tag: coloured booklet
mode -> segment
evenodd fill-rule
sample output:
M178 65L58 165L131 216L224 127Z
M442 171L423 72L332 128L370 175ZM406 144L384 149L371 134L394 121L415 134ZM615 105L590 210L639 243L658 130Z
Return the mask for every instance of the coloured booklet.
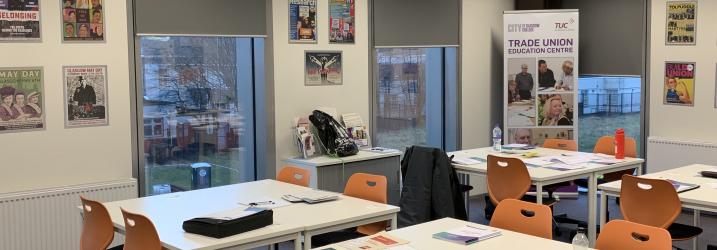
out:
M667 179L667 181L671 183L675 189L677 193L679 193L695 189L699 188L700 186L696 184L693 184L675 181L676 180Z
M488 239L502 235L501 232L496 230L490 229L484 229L467 225L462 227L434 234L433 238L444 240L465 245L467 245Z

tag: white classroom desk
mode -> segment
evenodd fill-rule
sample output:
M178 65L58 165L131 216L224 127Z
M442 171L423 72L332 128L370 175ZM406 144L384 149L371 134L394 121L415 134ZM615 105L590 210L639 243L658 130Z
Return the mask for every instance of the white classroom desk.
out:
M670 179L681 182L701 185L696 189L679 193L678 194L684 208L694 209L693 224L699 227L700 223L700 211L707 211L717 213L717 189L711 185L717 184L717 179L704 177L700 176L700 171L713 169L717 167L699 164L695 164L645 175L641 177L649 178ZM606 222L606 215L607 207L604 205L608 196L620 197L621 181L616 181L599 185L598 188L604 193L601 197L600 216L600 225L603 226ZM693 248L698 250L698 240L697 237L693 240Z
M529 173L531 178L532 184L536 186L536 194L542 194L544 186L573 180L581 178L588 178L588 237L593 245L596 239L597 221L597 178L604 174L624 170L636 168L639 176L642 172L642 167L643 159L626 157L623 162L608 165L587 163L585 168L565 171L562 171L539 167L528 167ZM478 157L486 160L489 154L505 157L511 157L525 159L519 154L511 154L499 153L492 150L491 146L482 148L458 151L447 153L456 157ZM487 173L487 163L468 165L454 164L453 165L458 173L462 175L460 179L464 184L469 184L469 174L473 174L485 176ZM538 152L538 156L547 156L574 153L574 151L569 151L545 148L538 147L538 148L524 151L534 151ZM542 204L543 195L536 195L537 203Z
M164 247L170 249L217 249L228 248L245 249L293 240L295 249L301 249L301 236L305 235L305 249L310 247L310 235L343 229L379 221L391 220L392 228L396 228L397 213L401 210L397 207L341 195L339 200L310 205L302 203L293 204L273 209L273 225L243 233L219 239L184 232L182 228L183 221L213 213L239 208L238 202L254 199L271 198L280 198L281 195L299 192L308 188L271 180L256 181L184 192L175 193L104 203L109 212L116 231L124 235L124 225L120 207L130 212L138 213L147 216L154 224Z
M512 249L549 250L573 250L572 245L562 242L538 237L483 225L450 218L445 218L433 221L411 226L388 232L389 235L397 237L401 239L409 241L409 246L417 250L468 249L503 250ZM461 227L466 225L470 225L480 228L486 228L499 230L502 235L494 238L489 239L468 245L463 245L438 239L435 239L431 236L436 233ZM327 246L315 249L324 249L332 246Z

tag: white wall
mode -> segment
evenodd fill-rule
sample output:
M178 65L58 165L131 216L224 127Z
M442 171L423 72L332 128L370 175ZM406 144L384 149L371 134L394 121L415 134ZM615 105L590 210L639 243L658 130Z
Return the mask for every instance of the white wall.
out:
M276 164L278 170L283 164L283 159L298 156L293 140L291 124L295 117L308 115L314 109L320 107L337 107L338 114L347 113L357 113L362 116L364 123L370 124L369 112L370 108L369 92L370 88L369 70L368 5L367 1L356 1L356 44L328 44L328 0L318 0L317 22L318 26L318 44L288 44L288 0L272 0L273 11L274 81L276 134ZM343 51L343 85L333 86L304 86L304 50L320 50Z
M46 129L42 131L7 134L0 134L0 154L2 158L0 180L0 193L61 186L128 178L132 176L131 146L129 68L127 30L127 10L125 1L105 1L106 43L61 43L61 30L60 1L52 0L40 0L42 43L0 43L0 53L4 58L0 67L15 67L42 66L44 70L44 94L46 121ZM61 70L63 65L108 65L108 78L109 126L84 128L64 129L64 105Z
M466 149L490 146L490 131L496 122L502 121L503 105L502 75L503 71L503 11L515 9L513 0L463 0L462 13L462 78L461 95L462 121L461 148ZM474 188L473 193L486 193L484 178L471 177L471 183Z
M717 125L717 110L714 106L715 90L715 65L717 61L717 32L717 16L713 15L713 11L717 9L717 1L699 1L697 9L696 40L696 46L665 46L666 0L651 0L651 41L649 69L650 88L649 125L649 136L657 136L672 139L707 142L717 142L717 134L714 129ZM694 101L694 107L663 105L664 67L665 61L677 61L696 62L696 79Z

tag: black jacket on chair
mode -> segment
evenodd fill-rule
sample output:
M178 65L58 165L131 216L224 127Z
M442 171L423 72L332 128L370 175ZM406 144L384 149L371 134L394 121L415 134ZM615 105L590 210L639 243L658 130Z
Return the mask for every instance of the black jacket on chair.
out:
M399 205L401 209L398 215L398 224L399 228L430 221L446 217L467 220L465 206L456 171L451 164L451 160L442 149L413 146L407 149L401 162L401 168L403 183Z

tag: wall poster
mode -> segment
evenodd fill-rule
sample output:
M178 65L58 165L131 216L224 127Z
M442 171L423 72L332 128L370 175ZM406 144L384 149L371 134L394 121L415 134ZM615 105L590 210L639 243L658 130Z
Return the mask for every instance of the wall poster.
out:
M104 41L105 34L105 27L103 7L103 0L61 0L63 5L62 12L62 16L63 20L62 25L63 41Z
M41 41L40 22L40 7L39 0L0 0L0 41Z
M342 53L338 51L307 51L305 54L305 85L308 86L335 85L342 85Z
M330 29L329 36L329 43L355 43L355 0L329 0L329 7L330 11L329 24Z
M0 133L10 133L37 130L45 129L44 95L43 75L42 68L36 67L31 68L0 68Z
M666 10L667 14L666 28L665 32L666 36L666 45L696 45L696 17L697 1L684 1L674 2L668 1Z
M573 10L560 11L529 12L515 11L505 12L504 17L504 78L505 109L504 119L505 143L540 145L545 139L552 138L577 140L577 118L578 58L578 10Z
M316 21L317 7L317 0L289 0L289 41L295 43L317 43L317 25Z
M695 76L696 66L694 62L665 62L665 80L663 100L664 104L672 105L693 106L695 86Z
M108 125L107 82L107 66L65 66L63 69L64 90L66 107L65 114L65 127L69 128L73 127L94 126Z

